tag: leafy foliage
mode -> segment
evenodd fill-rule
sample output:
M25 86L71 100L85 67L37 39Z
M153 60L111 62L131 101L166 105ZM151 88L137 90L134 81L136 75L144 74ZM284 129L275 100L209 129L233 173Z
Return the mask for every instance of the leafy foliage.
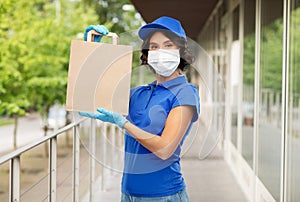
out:
M19 1L17 0L2 0L0 3L0 42L1 46L0 53L0 114L17 115L23 115L27 110L32 109L36 110L45 115L50 106L55 103L64 103L65 99L70 45L71 40L78 38L82 39L85 28L91 24L104 24L110 30L119 33L131 28L133 26L140 26L140 21L136 20L135 15L135 10L123 11L122 6L129 3L129 0L100 2L92 0L78 1L69 1L57 0L55 1L43 0Z
M244 38L244 51L243 60L244 64L243 68L243 80L244 84L251 86L254 86L254 78L255 60L255 34L253 33L251 34L250 34Z
M290 38L291 43L290 44L290 56L289 60L290 64L289 80L289 84L290 92L296 94L294 97L298 100L295 100L294 103L300 104L299 102L300 96L300 50L300 28L299 30L300 24L300 8L297 9L292 11L291 17Z
M261 41L261 78L263 78L261 81L261 88L267 88L279 91L281 91L282 85L282 64L283 30L283 24L282 19L278 19L273 22L263 27L262 26ZM300 94L300 83L299 79L300 71L300 62L299 58L300 52L299 46L300 40L300 10L299 8L292 11L291 17L290 30L290 51L289 49L290 56L289 60L290 74L289 73L290 89L293 94L294 93ZM243 80L244 84L247 84L253 86L254 84L254 71L255 59L254 55L255 51L255 37L254 32L244 38L244 73Z

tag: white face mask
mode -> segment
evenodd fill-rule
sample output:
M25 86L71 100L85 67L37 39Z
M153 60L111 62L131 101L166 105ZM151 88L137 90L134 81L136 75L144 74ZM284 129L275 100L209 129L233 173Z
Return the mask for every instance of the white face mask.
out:
M165 77L169 77L177 68L180 62L180 58L179 49L169 49L167 50L163 49L160 49L156 50L148 51L148 64L152 66L150 67L153 67L156 73L160 75Z

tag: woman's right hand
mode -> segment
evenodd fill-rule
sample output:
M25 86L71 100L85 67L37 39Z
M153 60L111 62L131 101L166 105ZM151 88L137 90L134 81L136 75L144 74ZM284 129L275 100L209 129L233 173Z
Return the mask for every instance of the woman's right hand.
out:
M106 110L102 108L97 108L97 112L99 113L81 112L78 113L82 116L83 116L91 118L100 120L104 122L107 122L112 123L117 125L122 129L125 123L129 121L128 120L120 114Z
M104 34L105 35L106 35L110 32L109 31L104 25L89 25L86 29L84 35L84 41L87 41L87 36L89 31L94 30L99 33L103 35L96 35L94 37L94 41L96 42L100 42Z

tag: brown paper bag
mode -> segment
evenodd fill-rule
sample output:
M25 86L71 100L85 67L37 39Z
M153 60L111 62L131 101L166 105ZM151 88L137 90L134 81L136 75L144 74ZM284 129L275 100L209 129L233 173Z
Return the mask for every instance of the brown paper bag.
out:
M125 115L129 114L128 113L129 98L132 61L132 47L130 46L108 44L73 40L71 43L70 60L69 64L68 79L66 105L66 111L79 111L96 112L96 108L100 107L112 111Z

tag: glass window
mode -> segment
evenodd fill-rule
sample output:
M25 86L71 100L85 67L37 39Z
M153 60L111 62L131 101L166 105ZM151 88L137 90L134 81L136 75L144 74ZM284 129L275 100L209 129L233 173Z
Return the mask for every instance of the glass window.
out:
M233 144L233 145L237 146L237 130L238 116L237 118L238 110L238 88L240 79L240 51L239 30L239 6L238 6L234 9L233 13L232 36L231 55L231 108L231 140Z
M300 201L300 194L299 190L300 184L300 172L299 174L300 166L300 114L300 54L300 4L300 0L292 0L291 6L290 23L290 47L289 54L290 52L289 65L289 86L288 117L288 147L288 164L287 193L287 201Z
M260 87L259 91L260 95L259 104L258 146L258 176L262 182L276 200L279 201L280 195L280 173L281 151L281 103L282 81L282 63L283 31L283 0L274 1L268 0L261 0L261 45L260 52L261 56L260 61Z
M253 167L253 130L254 108L254 88L255 66L255 6L255 0L244 0L244 33L243 56L243 91L242 114L243 118L242 119L242 154L244 158L248 163L250 167Z

